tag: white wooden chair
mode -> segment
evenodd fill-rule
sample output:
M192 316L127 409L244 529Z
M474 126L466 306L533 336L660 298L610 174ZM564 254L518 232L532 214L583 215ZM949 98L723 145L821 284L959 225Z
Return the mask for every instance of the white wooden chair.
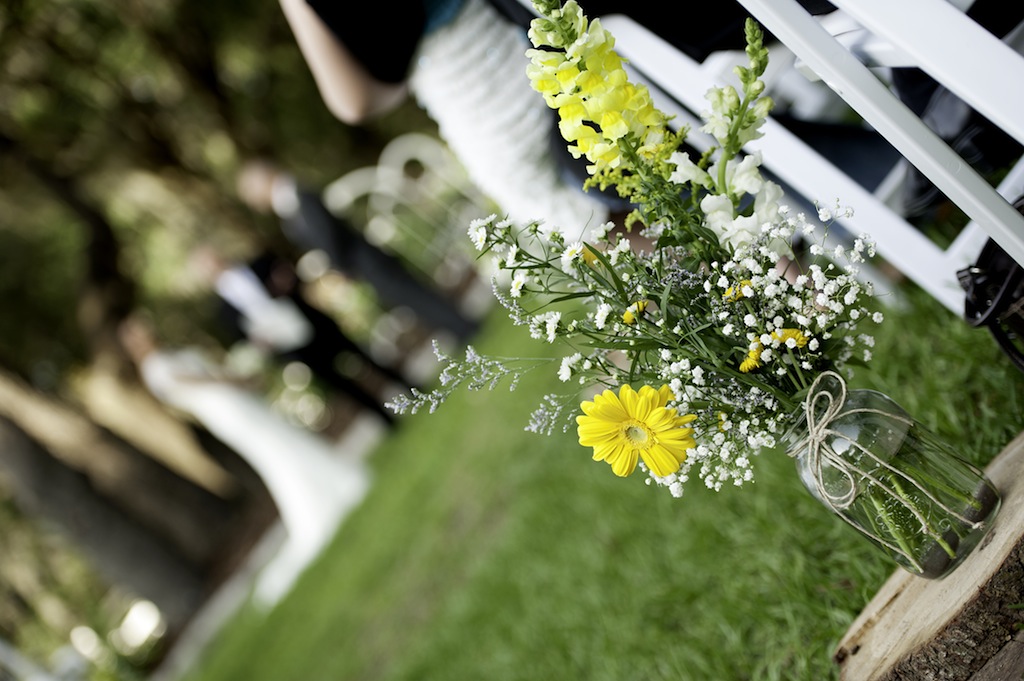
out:
M384 147L376 165L353 170L329 184L322 194L328 210L366 225L367 238L378 245L392 248L444 288L456 286L473 269L473 258L465 234L470 221L493 211L493 206L470 181L463 168L440 140L423 133L406 133L395 138Z
M964 296L955 272L972 263L989 235L1017 260L1024 261L1024 219L1005 201L1024 188L1024 164L1018 164L996 191L900 101L882 79L861 60L870 59L874 65L916 65L1024 143L1024 93L1004 86L1024 74L1024 58L966 17L962 9L941 0L835 0L842 11L823 20L812 16L794 0L739 0L754 17L782 43L772 51L776 61L790 50L795 59L785 65L816 74L973 220L948 249L941 248L906 221L892 203L892 188L899 183L899 169L876 189L870 191L773 118L766 122L764 137L750 144L748 151L762 150L765 169L805 199L829 204L838 200L854 208L854 216L840 221L852 234L867 233L875 239L881 256L958 315L963 313ZM625 16L602 16L602 22L614 34L618 51L630 61L631 70L650 86L656 103L684 123L696 123L693 113L705 109L704 92L729 80L733 76L722 69L745 60L740 52L698 64ZM985 79L978 75L1006 68L1007 78ZM947 39L931 45L927 36L946 35ZM700 139L691 135L691 142L699 148ZM782 81L769 79L770 89Z
M480 275L478 264L466 231L471 221L495 212L496 208L471 181L464 168L441 140L425 133L414 132L398 135L383 148L376 164L350 171L327 185L322 195L325 206L333 213L363 225L367 240L401 256L409 266L457 302L461 312L478 319L492 304L489 285ZM426 380L435 372L436 361L429 346L421 344L422 329L410 309L398 307L378 316L370 330L370 343L374 352L387 361L402 361L406 369L419 380Z

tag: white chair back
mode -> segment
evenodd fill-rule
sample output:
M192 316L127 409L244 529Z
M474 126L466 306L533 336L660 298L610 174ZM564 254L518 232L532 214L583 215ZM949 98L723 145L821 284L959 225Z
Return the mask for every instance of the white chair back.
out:
M328 210L364 225L368 241L398 252L412 265L446 289L456 286L473 270L473 254L465 233L470 221L493 212L494 207L473 184L455 157L440 140L423 133L406 133L390 141L381 152L376 165L353 170L329 184L323 192L323 200Z
M960 85L960 80L985 80L978 75L1011 64L1024 78L1024 61L1019 54L966 17L961 9L941 0L833 0L842 11L818 19L793 0L739 0L754 17L782 43L772 48L772 60L782 62L789 81L778 75L768 78L769 90L793 86L792 74L805 69L814 73L973 220L948 249L939 246L902 217L892 200L900 181L899 167L875 189L867 190L839 167L773 118L766 121L764 137L751 143L747 151L761 150L765 169L806 200L831 205L838 200L854 209L854 216L839 221L852 235L870 234L883 258L958 315L963 313L964 297L955 272L973 262L989 234L1018 261L1024 261L1024 219L1004 199L1024 192L1024 164L1018 164L996 191L900 101L891 90L862 60L870 58L874 65L918 65L1024 143L1024 117L1011 122L1013 106L1024 112L1024 90L1003 98L1006 87ZM744 59L738 52L729 60L711 59L699 64L624 15L602 17L602 22L615 36L617 50L629 61L632 72L650 86L656 103L684 123L695 123L694 113L706 109L705 92L734 78L722 68ZM931 56L944 50L947 42L956 42L958 59ZM934 5L944 5L936 15L950 30L936 30L932 12ZM818 96L812 89L799 85L795 97ZM986 48L976 57L968 55L978 44ZM966 34L956 32L966 23L975 28ZM937 35L948 37L936 45L927 43ZM700 148L700 136L691 136L691 143ZM884 278L867 275L884 288ZM921 16L927 17L927 30L921 30ZM996 82L1023 82L1008 78Z

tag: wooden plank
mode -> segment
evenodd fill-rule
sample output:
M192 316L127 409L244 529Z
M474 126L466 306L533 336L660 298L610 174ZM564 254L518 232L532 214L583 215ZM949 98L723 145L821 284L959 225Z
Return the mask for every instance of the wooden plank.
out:
M970 677L971 681L1007 681L1013 679L1024 679L1024 632L1018 632L1016 636L1005 644L1001 650L978 672Z
M954 573L940 580L922 579L900 569L892 575L853 623L838 646L834 658L840 668L842 681L870 681L920 679L969 680L1020 678L1002 670L1022 668L1021 643L1016 637L1020 626L1024 626L1024 610L1013 606L1024 603L1024 435L1020 434L995 458L985 471L1002 495L1002 507L986 538Z

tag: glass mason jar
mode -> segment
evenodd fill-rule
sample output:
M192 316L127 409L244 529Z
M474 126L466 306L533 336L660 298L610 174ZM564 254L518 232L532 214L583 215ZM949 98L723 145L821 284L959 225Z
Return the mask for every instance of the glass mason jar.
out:
M924 578L938 579L952 572L978 544L991 525L1001 502L998 492L982 472L957 456L947 445L909 416L896 402L880 392L860 389L847 391L837 376L825 390L826 399L814 401L813 424L809 424L804 406L782 440L788 454L795 458L800 478L812 495L867 537L905 569Z

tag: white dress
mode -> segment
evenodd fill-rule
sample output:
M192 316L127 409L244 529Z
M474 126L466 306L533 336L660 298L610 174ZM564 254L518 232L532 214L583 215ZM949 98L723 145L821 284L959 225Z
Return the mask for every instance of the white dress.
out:
M191 416L247 462L264 482L274 501L287 536L284 544L261 574L256 595L265 603L274 602L287 590L305 567L333 536L343 515L361 501L369 486L369 476L360 462L344 460L322 437L289 422L258 395L228 382L216 380L217 368L201 354L192 350L151 352L140 364L140 373L149 390L161 401Z
M608 207L578 185L565 182L549 142L553 114L538 92L534 91L526 75L528 42L522 29L509 22L484 0L467 0L454 20L427 35L421 43L410 79L411 90L418 102L438 125L439 133L465 167L468 175L514 222L521 224L542 219L548 229L557 228L569 238L582 238L586 228L602 224L608 220Z

